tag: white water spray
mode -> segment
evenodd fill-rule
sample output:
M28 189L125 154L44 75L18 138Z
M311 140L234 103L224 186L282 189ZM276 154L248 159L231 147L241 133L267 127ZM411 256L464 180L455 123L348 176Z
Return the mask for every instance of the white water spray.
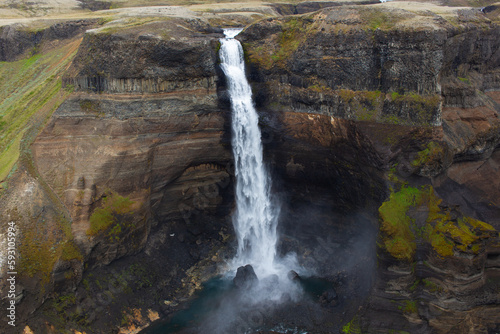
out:
M236 211L233 217L233 222L238 240L238 251L233 263L233 270L241 265L252 264L258 277L263 277L278 273L279 269L275 262L277 238L276 230L279 213L279 207L273 205L270 192L271 184L266 168L263 163L263 153L261 139L261 134L258 124L258 115L253 105L251 88L246 78L245 72L243 51L240 43L234 38L242 29L224 29L226 38L221 39L221 46L220 50L221 66L226 75L233 114L232 119L233 136L232 141L233 153L235 161L236 189Z

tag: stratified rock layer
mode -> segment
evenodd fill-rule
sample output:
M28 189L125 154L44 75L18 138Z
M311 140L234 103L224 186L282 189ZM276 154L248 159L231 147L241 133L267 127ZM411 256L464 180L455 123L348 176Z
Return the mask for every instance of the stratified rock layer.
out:
M323 310L321 316L334 319L310 326L326 331L339 330L345 323L371 334L392 331L454 333L498 331L499 233L473 219L480 219L499 231L498 172L500 61L500 30L492 14L464 8L447 15L413 12L376 6L342 6L302 15L262 20L248 27L241 36L249 62L249 74L261 120L266 159L275 178L275 191L284 198L280 252L296 251L301 262L337 284L335 307L345 307L346 313ZM57 262L49 276L47 290L22 313L28 314L52 295L32 322L32 328L46 328L44 323L66 322L79 329L89 326L108 333L125 315L136 314L134 303L140 298L143 307L169 314L206 279L214 274L233 232L228 218L233 205L228 98L216 55L221 32L198 18L171 18L124 27L105 27L87 32L77 55L62 84L74 93L59 107L31 147L40 178L57 195L71 219L71 239L81 255ZM389 248L399 242L381 218L379 233L375 227L382 203L398 199L404 191L413 196L396 209L409 223L410 246ZM33 295L42 284L34 279L23 281L25 296ZM56 306L69 315L62 320L45 315ZM47 206L47 217L56 216L42 200L40 207ZM469 243L457 235L470 235Z
M282 124L288 141L299 138L317 147L303 157L295 150L283 150L287 141L268 142L267 149L288 177L305 177L319 166L324 173L319 181L331 186L338 195L335 204L363 203L363 198L374 199L379 192L376 181L377 170L385 170L391 195L380 214L391 217L387 223L381 223L378 276L365 308L343 329L372 333L385 333L391 330L415 333L462 333L496 331L500 320L493 310L498 310L498 231L498 173L497 154L500 141L500 107L497 94L500 89L500 29L497 18L473 9L459 10L451 16L384 8L379 6L353 7L345 6L299 16L262 20L249 27L239 36L247 53L258 105L275 123ZM320 153L323 159L311 159L321 146L328 147L327 152ZM347 181L347 187L330 181L330 172L336 175L333 180ZM480 225L463 214L482 220L490 225ZM327 166L329 153L336 168ZM286 163L280 160L280 156L288 156ZM453 315L460 321L451 322ZM289 145L296 147L300 141Z

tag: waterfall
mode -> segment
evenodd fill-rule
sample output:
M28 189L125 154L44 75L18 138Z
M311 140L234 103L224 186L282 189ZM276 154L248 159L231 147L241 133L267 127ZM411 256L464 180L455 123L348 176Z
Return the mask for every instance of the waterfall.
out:
M232 110L232 145L235 162L236 190L236 211L233 216L233 223L238 241L238 247L236 256L233 262L233 269L242 265L251 264L258 276L262 277L277 273L277 268L275 262L277 238L277 233L276 229L279 212L278 206L274 205L271 196L271 181L263 161L263 152L261 140L261 134L258 123L258 115L253 104L251 88L246 78L242 45L234 38L242 29L224 29L226 38L221 39L220 57L222 69L227 79Z

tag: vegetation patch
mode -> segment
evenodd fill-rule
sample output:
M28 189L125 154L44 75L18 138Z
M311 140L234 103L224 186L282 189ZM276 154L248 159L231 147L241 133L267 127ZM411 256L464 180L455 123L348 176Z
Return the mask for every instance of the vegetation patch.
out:
M337 91L339 97L342 103L347 105L349 109L353 111L357 120L362 121L372 121L376 119L378 115L382 112L383 104L383 96L381 91L353 91L345 89L340 89L342 90Z
M274 61L281 65L285 65L286 60L290 58L291 54L296 51L301 43L305 41L307 32L308 23L305 22L301 16L301 18L295 17L291 17L283 22L282 27L282 31L280 34L278 44L279 42L279 47L277 51L272 56L273 61Z
M342 333L349 334L361 334L361 328L357 316L355 316L352 320L342 327Z
M440 292L443 290L442 288L432 281L428 279L422 279L422 282L426 290L427 289L430 293Z
M407 213L410 207L415 206L420 202L421 192L418 188L403 186L400 191L391 193L388 201L384 202L379 209L379 214L381 218L381 230L383 233L383 244L386 250L394 257L398 259L411 261L416 250L415 235L412 229L413 220L409 217Z
M95 209L90 218L90 227L87 231L87 235L91 235L94 236L102 232L107 231L107 237L112 241L118 240L122 231L122 227L129 227L124 225L129 225L127 217L128 216L133 214L132 209L134 202L127 197L123 197L115 193L111 193L102 199L101 207Z
M475 254L484 248L484 239L497 234L495 229L487 223L469 217L463 216L452 220L450 209L440 207L442 200L436 195L432 186L423 186L419 188L411 187L403 184L399 191L392 191L388 200L382 204L379 210L381 221L382 242L384 247L393 257L401 260L412 261L416 248L417 238L430 243L438 255L444 257L454 255L455 250ZM426 220L422 222L424 226L419 227L409 213L409 208L419 208L424 211L428 212Z
M30 277L40 277L42 286L40 293L43 294L46 285L50 282L51 274L55 264L59 259L66 260L82 260L83 256L72 240L71 228L63 217L55 217L53 222L43 219L33 222L33 226L27 226L21 230L19 241L19 271L20 275ZM21 220L20 216L15 220Z
M442 200L438 198L434 193L428 192L427 205L429 209L429 215L427 219L427 224L425 228L425 237L431 244L436 252L441 256L450 256L454 254L455 249L460 251L474 254L478 254L480 250L484 248L483 240L496 233L494 228L489 224L467 216L460 217L455 220L451 220L449 210L442 210L438 207Z
M98 100L84 99L79 101L79 104L82 111L86 113L90 113L100 117L104 115L104 114L101 108L100 101Z
M281 31L271 43L271 46L267 45L253 46L246 43L243 45L248 55L250 61L257 63L262 67L266 69L270 69L274 66L285 68L291 56L307 38L310 34L310 28L313 21L304 16L291 16L284 18L281 22Z
M442 159L444 155L444 150L442 146L436 142L432 141L427 144L425 149L417 153L417 157L410 164L415 167L421 167L427 165L431 165L435 163L439 163Z
M58 333L64 333L69 324L71 328L80 330L82 332L91 332L89 325L93 321L92 316L97 308L103 306L103 303L114 308L124 308L127 306L123 302L123 297L139 291L144 291L148 289L154 288L154 282L158 282L159 278L144 264L135 264L123 266L119 269L114 269L97 275L92 273L84 275L81 285L83 298L77 301L74 294L57 294L45 303L42 310L56 328ZM114 319L121 323L120 319Z
M468 85L470 85L470 80L467 78L462 77L458 77L459 80L464 83Z
M67 261L76 260L83 261L83 256L80 250L71 239L70 241L66 242L63 247L62 249L61 258L62 260Z
M406 313L412 313L417 314L418 312L417 306L415 301L413 300L406 300L404 303L403 312Z
M388 30L394 27L396 23L402 20L402 17L396 15L396 14L383 10L376 8L364 8L360 10L360 17L367 29L373 31L379 29L384 30Z
M422 95L411 92L404 94L400 94L396 92L387 93L385 102L388 106L388 109L406 114L408 116L402 117L397 114L389 114L385 115L383 121L394 124L419 125L432 125L434 121L435 115L439 110L441 98L438 94L426 95Z
M20 156L20 143L28 128L36 122L44 122L61 103L69 93L63 90L61 95L61 82L60 77L75 55L79 42L74 42L44 54L37 54L22 60L11 62L0 62L0 125L2 132L0 139L0 180L4 180Z

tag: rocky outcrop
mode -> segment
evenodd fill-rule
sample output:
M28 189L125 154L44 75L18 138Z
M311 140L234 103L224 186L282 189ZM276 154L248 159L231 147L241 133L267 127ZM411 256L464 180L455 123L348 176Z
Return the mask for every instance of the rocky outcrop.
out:
M32 30L20 24L9 25L0 27L0 61L13 61L26 54L26 53L35 54L45 45L59 41L72 38L82 33L86 30L98 25L98 19L87 19L89 20L65 21L54 24L46 28L36 30Z
M277 3L270 5L281 15L288 15L301 14L313 12L326 8L331 7L350 5L360 5L375 4L379 2L373 0L359 1L353 1L345 0L343 1L306 1L295 4Z
M71 84L78 90L114 93L155 93L201 89L209 90L215 86L217 37L222 37L221 30L212 27L202 20L194 19L189 21L172 18L162 23L152 23L140 28L120 30L112 34L107 33L107 28L87 33L80 52L76 57L73 69L74 75L64 80L65 85Z
M250 74L259 84L254 87L258 100L263 107L276 111L291 110L296 112L317 113L348 119L410 125L443 125L444 133L442 140L448 143L456 160L466 159L471 154L487 158L499 143L498 108L494 91L498 90L499 27L480 11L459 11L456 18L445 18L431 13L424 16L401 10L383 10L379 7L341 7L301 16L263 20L247 28L240 37L245 46L251 65Z

